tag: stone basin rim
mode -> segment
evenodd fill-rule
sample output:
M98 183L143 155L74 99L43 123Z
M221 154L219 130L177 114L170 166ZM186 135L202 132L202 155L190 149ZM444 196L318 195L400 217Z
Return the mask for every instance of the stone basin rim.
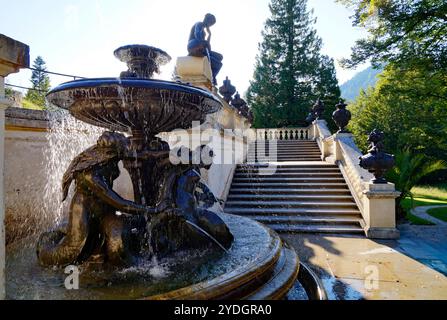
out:
M227 216L242 220L247 220L261 230L269 234L268 248L258 256L255 260L250 262L246 265L238 267L227 273L218 276L214 278L190 285L186 287L159 294L145 297L139 300L212 300L219 299L228 295L234 290L247 284L256 279L266 272L276 264L280 256L284 243L276 232L262 224L251 219L245 217L224 213Z
M46 96L49 100L52 94L75 89L81 89L101 87L112 86L119 86L129 88L136 88L160 90L169 90L199 95L213 100L221 105L222 105L221 101L213 94L202 89L188 84L164 80L139 78L124 78L105 77L101 78L89 78L71 81L63 83L48 92Z

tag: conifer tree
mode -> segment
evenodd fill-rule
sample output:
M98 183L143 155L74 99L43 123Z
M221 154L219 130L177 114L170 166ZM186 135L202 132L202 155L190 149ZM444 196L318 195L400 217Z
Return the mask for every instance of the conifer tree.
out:
M340 92L336 78L333 60L320 54L322 43L313 26L315 20L307 9L307 0L271 0L270 6L271 16L267 19L263 33L263 40L260 44L253 79L247 92L247 100L254 114L254 127L271 127L300 126L305 124L305 119L310 108L319 96L326 105L326 115L330 114L340 96ZM326 118L330 124L330 118Z
M46 66L45 62L42 57L38 56L34 61L33 65L33 69L32 75L30 80L32 84L32 90L28 90L25 99L40 107L45 108L45 96L50 89L50 80L48 76L44 71L46 71Z

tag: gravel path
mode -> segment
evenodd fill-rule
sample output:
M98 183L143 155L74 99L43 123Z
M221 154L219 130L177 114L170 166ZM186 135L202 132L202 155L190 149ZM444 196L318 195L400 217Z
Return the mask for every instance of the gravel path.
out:
M447 226L447 222L445 222L436 218L435 218L427 213L428 210L434 208L447 207L447 205L435 205L433 206L420 206L413 209L412 210L412 214L419 217L434 223L437 225L442 226Z

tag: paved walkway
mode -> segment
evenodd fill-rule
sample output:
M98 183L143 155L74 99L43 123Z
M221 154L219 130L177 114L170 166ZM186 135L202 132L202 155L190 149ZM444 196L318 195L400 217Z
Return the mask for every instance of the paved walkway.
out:
M434 217L428 214L427 211L433 208L436 208L447 207L446 205L435 205L433 206L420 206L415 208L410 212L415 215L423 219L427 220L436 224L436 225L447 226L447 222L445 222Z
M368 239L364 237L356 237L309 234L286 234L282 237L296 249L302 261L307 263L319 276L322 280L328 295L329 299L344 300L371 299L447 299L447 238L447 228L441 227L400 225L401 235L400 240L383 240L379 241Z

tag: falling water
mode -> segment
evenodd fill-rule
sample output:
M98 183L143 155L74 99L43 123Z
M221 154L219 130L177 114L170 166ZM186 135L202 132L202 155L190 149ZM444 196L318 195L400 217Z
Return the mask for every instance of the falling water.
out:
M192 226L198 230L216 244L226 253L228 253L228 251L217 239L212 236L207 232L196 224L188 220L186 220L186 224L187 223Z
M62 178L71 161L80 153L89 147L95 144L98 138L104 130L77 120L69 114L66 110L59 109L56 111L49 113L49 125L50 129L47 134L48 148L45 153L43 169L46 173L46 179L47 179L43 193L43 211L45 212L42 221L45 225L54 226L58 224L62 221L67 208L73 191L73 186L71 187L69 196L66 201L62 204Z

